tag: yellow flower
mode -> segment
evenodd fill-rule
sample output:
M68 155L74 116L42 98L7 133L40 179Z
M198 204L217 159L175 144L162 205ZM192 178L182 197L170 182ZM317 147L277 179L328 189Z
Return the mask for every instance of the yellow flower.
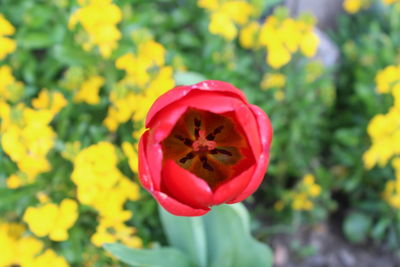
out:
M7 65L2 65L4 66L0 66L0 99L4 98L3 99L16 102L21 96L23 92L23 84L20 82L15 80L14 76L12 75L12 71L11 67ZM0 46L1 48L1 44L0 42Z
M10 54L15 51L16 47L16 42L12 39L6 36L14 35L15 29L11 24L4 16L4 15L0 13L0 60L2 60L9 54Z
M8 177L6 182L7 186L7 188L14 189L21 187L24 183L20 176L16 174L13 174Z
M0 36L14 35L13 34L15 33L15 29L9 21L5 18L3 14L0 13Z
M267 57L267 62L272 68L277 69L278 69L287 64L291 59L291 55L290 53L283 45L279 44L269 45Z
M389 66L382 70L378 72L378 73L375 78L375 80L377 87L377 91L380 93L389 93L392 87L396 82L400 82L400 65L398 66Z
M303 35L300 42L300 48L303 54L307 57L311 57L315 56L320 41L318 37L314 32L310 31L309 31L304 34Z
M284 100L285 96L285 92L283 90L279 90L274 93L274 97L277 101L281 101Z
M362 5L362 0L345 0L343 3L343 7L345 11L351 14L355 14L356 13L361 9Z
M278 73L266 73L263 78L262 82L261 83L261 87L264 91L265 90L272 88L282 88L285 86L286 82L286 77L284 74Z
M95 45L99 46L100 53L104 58L108 58L112 52L118 46L118 41L121 37L121 34L116 25L122 20L122 13L120 9L117 5L113 4L111 0L105 0L101 1L88 1L90 2L82 1L80 2L81 6L76 12L70 16L68 28L73 29L79 22L89 36L89 40L83 44L85 49L90 49Z
M217 35L219 35L226 39L228 41L232 41L237 35L237 29L234 23L229 17L227 14L220 12L216 12L211 15L211 20L209 25L209 29L210 33Z
M128 158L128 162L130 167L133 172L138 173L138 154L136 148L135 150L133 146L131 143L127 142L123 142L122 147L124 153Z
M51 92L46 89L42 89L39 94L38 97L32 100L32 106L37 109L48 109L52 112L51 113L55 115L56 114L63 108L67 105L67 101L63 95L59 92Z
M10 266L33 267L47 267L54 266L67 267L68 265L65 259L55 254L52 250L48 249L43 253L41 253L45 245L40 241L30 236L26 236L24 226L20 224L0 222L0 249L1 253L0 262L0 266Z
M105 80L101 77L96 75L88 78L88 80L84 81L81 86L79 90L75 95L74 98L74 102L78 103L81 102L85 102L88 104L94 105L99 103L100 99L99 94L100 89L104 84Z
M241 29L239 39L239 41L242 47L247 48L245 49L255 48L258 46L257 39L257 35L260 29L260 26L258 22L253 21Z
M44 253L38 256L32 263L31 267L49 267L53 266L62 267L67 267L69 266L65 259L64 258L57 255L53 250L49 249L47 249Z
M235 1L228 1L224 2L220 8L220 12L227 15L232 21L240 25L243 25L247 23L250 17L254 12L252 5L244 1L239 0L237 1L233 0Z
M29 226L30 230L36 235L40 237L49 236L50 239L56 241L63 241L68 239L68 235L67 230L73 226L78 217L78 207L77 203L73 200L69 199L65 199L58 205L51 203L47 203L42 205L38 207L28 207L24 214L23 219Z
M216 10L219 6L219 0L198 0L197 3L199 7L210 10Z

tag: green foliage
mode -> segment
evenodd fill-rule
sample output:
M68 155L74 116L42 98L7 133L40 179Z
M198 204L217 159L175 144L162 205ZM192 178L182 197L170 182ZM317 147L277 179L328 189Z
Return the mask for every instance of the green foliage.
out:
M216 266L243 267L247 266L262 267L272 266L272 252L266 245L261 243L253 238L250 233L249 224L249 215L245 207L240 204L226 205L216 207L210 212L202 217L179 217L170 214L160 207L161 220L169 242L170 247L166 247L146 250L137 250L129 249L119 244L109 244L105 245L105 249L124 262L134 266L196 266L200 267L205 266Z

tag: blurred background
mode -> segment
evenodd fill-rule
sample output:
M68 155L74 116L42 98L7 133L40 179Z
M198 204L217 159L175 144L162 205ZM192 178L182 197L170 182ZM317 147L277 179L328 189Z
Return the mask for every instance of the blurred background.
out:
M400 266L400 0L286 0L165 0L151 1L129 0L0 0L0 266L125 266L101 248L104 243L120 242L131 248L158 247L166 242L160 223L156 201L139 186L137 178L137 141L144 129L143 121L150 106L157 97L176 85L195 83L205 78L230 82L247 94L249 101L262 107L270 116L274 129L271 164L263 184L245 203L251 212L253 236L273 248L275 266Z

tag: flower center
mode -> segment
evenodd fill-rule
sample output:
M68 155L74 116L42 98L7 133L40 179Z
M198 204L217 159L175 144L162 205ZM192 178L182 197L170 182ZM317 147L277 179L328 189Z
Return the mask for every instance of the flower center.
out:
M189 109L178 121L169 135L162 143L163 149L164 159L173 159L183 168L188 170L197 176L203 179L209 184L211 188L215 188L219 183L235 175L247 166L249 151L249 147L240 127L235 124L234 115L230 113L222 115L193 109Z
M204 130L200 130L199 132L199 136L196 141L194 141L192 145L193 151L202 153L215 149L216 145L216 143L215 141L211 141L207 139L206 138L206 134Z

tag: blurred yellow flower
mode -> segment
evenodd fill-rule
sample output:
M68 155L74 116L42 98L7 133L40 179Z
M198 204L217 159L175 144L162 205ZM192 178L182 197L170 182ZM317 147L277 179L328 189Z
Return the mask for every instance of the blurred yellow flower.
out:
M78 217L78 204L73 200L69 199L65 199L58 205L51 203L46 203L41 205L37 207L28 207L24 214L23 219L29 226L30 230L36 235L40 237L49 236L50 239L56 241L63 241L68 239L68 231L75 223Z
M16 47L16 42L12 39L6 36L14 35L15 29L11 24L4 16L4 15L0 13L0 60L2 60L9 54L10 54L15 51Z
M266 73L263 77L262 81L261 82L261 87L264 91L265 90L273 88L282 88L285 86L286 82L286 77L284 74L280 73Z
M209 23L209 29L210 33L224 37L226 40L231 41L236 37L237 33L237 29L234 23L229 17L227 14L220 12L216 12L211 15L210 25Z
M258 46L257 37L260 27L259 23L255 21L253 21L241 29L239 39L239 41L242 47L248 49L252 48L256 48Z
M259 34L259 41L260 45L266 47L267 51L267 56L266 60L269 65L275 69L281 68L291 60L292 54L300 50L301 53L307 57L312 57L316 54L319 43L319 37L314 33L313 28L314 19L308 17L296 19L290 18L280 18L276 15L270 15L261 26Z
M345 11L351 14L355 14L356 13L361 9L362 5L362 0L345 0L343 3L343 7Z
M127 142L123 142L122 144L122 148L125 155L127 156L129 165L132 171L136 173L138 173L138 156L137 151L131 143Z
M116 49L118 44L118 40L122 37L117 25L122 19L122 13L120 9L117 5L113 4L111 0L93 0L89 1L78 1L81 7L70 16L68 28L73 29L79 22L89 37L87 41L83 45L84 49L90 50L95 45L99 47L100 54L105 58L110 57L112 51Z
M128 229L132 235L134 229L124 225L124 222L128 220L132 217L132 213L128 210L124 210L124 203L129 200L135 201L140 197L139 186L124 176L117 167L118 161L116 148L111 143L105 142L101 142L82 150L74 159L74 169L71 177L73 182L77 185L77 194L78 198L81 202L94 208L99 214L99 225L96 232L92 237L92 243L99 246L107 242L112 242L117 241L126 242L117 236ZM137 237L130 236L136 240Z
M19 100L23 93L23 84L20 82L15 80L14 76L13 76L11 67L7 65L2 65L4 66L0 66L0 99L2 99L10 101L15 102ZM0 46L1 48L1 44L0 42Z
M295 191L291 193L291 205L294 210L311 210L314 206L313 200L318 197L321 193L321 187L315 183L315 179L314 175L310 174L305 174Z
M94 105L99 103L100 99L99 94L100 88L104 85L105 81L101 76L95 75L90 77L85 81L81 84L80 88L74 97L74 102L78 103L81 102L86 102L87 104Z
M397 66L391 65L378 72L378 73L375 78L376 85L377 87L377 91L380 93L389 93L391 89L395 83L400 83L400 65Z
M33 267L49 267L56 266L65 267L69 266L65 260L65 259L55 254L52 250L48 249L43 253L41 253L45 245L39 240L24 234L25 230L24 226L20 224L0 222L0 249L1 253L0 262L0 266L10 266Z
M208 29L210 33L221 36L228 41L231 41L236 38L238 31L237 26L243 25L247 23L252 15L256 12L254 8L250 3L240 0L229 0L225 1L211 0L198 0L198 6L207 9L210 13L210 21Z
M63 108L67 105L67 101L62 93L58 92L50 92L50 91L46 89L42 89L39 94L38 97L32 100L32 106L37 109L49 109L51 113L55 115L56 114Z

